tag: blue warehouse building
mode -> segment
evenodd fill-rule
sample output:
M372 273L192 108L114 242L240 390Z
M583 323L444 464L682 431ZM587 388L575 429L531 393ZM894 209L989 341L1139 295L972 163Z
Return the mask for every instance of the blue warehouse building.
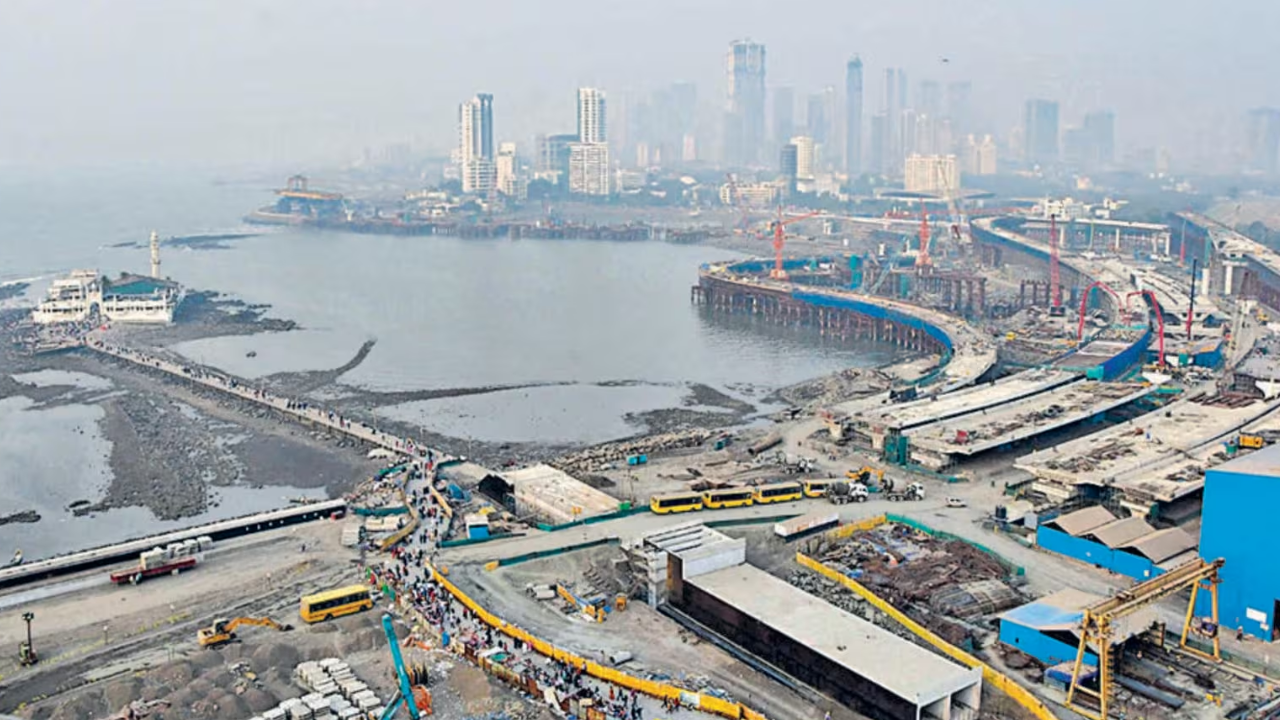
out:
M1072 588L1067 588L1035 601L1002 613L999 617L999 641L1029 655L1048 667L1075 660L1079 644L1079 631L1084 609L1106 599ZM1121 643L1145 631L1158 617L1154 608L1148 607L1117 620L1113 626L1115 642ZM1086 651L1084 663L1097 668L1096 647Z
M1276 639L1275 623L1280 612L1280 555L1276 551L1279 537L1275 523L1280 504L1280 445L1273 445L1207 470L1203 504L1200 555L1207 560L1224 559L1219 590L1219 615L1221 624L1231 629L1243 628L1244 632L1266 640ZM1208 615L1207 598L1196 612Z

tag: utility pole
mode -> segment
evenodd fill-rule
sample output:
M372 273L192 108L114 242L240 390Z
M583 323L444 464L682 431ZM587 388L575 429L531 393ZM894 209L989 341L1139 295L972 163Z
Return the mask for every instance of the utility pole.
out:
M34 649L32 642L32 635L31 624L35 616L33 612L28 611L23 613L21 616L26 625L26 635L27 639L24 647L20 653L20 662L24 665L32 665L39 661Z

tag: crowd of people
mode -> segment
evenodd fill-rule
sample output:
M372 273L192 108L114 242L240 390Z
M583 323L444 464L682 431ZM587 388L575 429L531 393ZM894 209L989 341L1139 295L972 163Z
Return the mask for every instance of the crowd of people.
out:
M428 484L437 481L433 463L424 462L412 471L406 487L406 495L420 517L420 527L404 544L392 550L381 571L371 571L371 581L376 585L386 585L403 606L410 606L417 617L428 624L443 646L466 647L472 657L486 657L524 678L533 678L540 688L553 688L561 700L587 700L611 720L643 720L647 717L679 715L682 707L678 700L649 698L632 690L625 690L585 673L582 668L538 654L533 647L492 627L450 593L431 573L439 543L446 538L452 518L444 509L437 495L428 489Z

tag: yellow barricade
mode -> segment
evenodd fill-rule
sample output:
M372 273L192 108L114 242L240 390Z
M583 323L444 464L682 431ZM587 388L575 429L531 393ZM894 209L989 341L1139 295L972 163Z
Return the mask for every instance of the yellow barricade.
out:
M945 654L968 667L981 667L985 681L1003 691L1034 715L1039 720L1058 720L1047 706L1016 682L987 665L978 659L949 643L915 621L859 583L828 566L801 553L797 553L796 560L798 564L840 584L866 600L872 605ZM879 521L884 523L884 517L880 515Z
M735 720L767 720L764 715L751 710L741 703L734 703L710 696L692 693L677 687L634 677L615 669L605 667L556 647L505 621L486 611L459 588L447 579L433 566L428 564L427 569L439 584L484 622L514 639L527 643L540 654L568 664L604 681L654 697L663 698L678 698L688 706L695 706L704 711Z
M845 539L856 533L869 530L886 523L887 519L886 515L882 514L877 516L853 523L841 526L827 533L827 536L834 539Z

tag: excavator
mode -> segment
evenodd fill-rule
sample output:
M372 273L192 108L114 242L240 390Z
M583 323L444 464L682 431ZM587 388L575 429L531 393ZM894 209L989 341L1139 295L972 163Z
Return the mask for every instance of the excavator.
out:
M218 647L236 640L235 630L242 625L265 626L273 628L279 631L288 631L293 629L291 625L279 623L269 618L238 617L231 619L218 619L210 627L199 629L197 633L197 638L200 646L208 648Z

